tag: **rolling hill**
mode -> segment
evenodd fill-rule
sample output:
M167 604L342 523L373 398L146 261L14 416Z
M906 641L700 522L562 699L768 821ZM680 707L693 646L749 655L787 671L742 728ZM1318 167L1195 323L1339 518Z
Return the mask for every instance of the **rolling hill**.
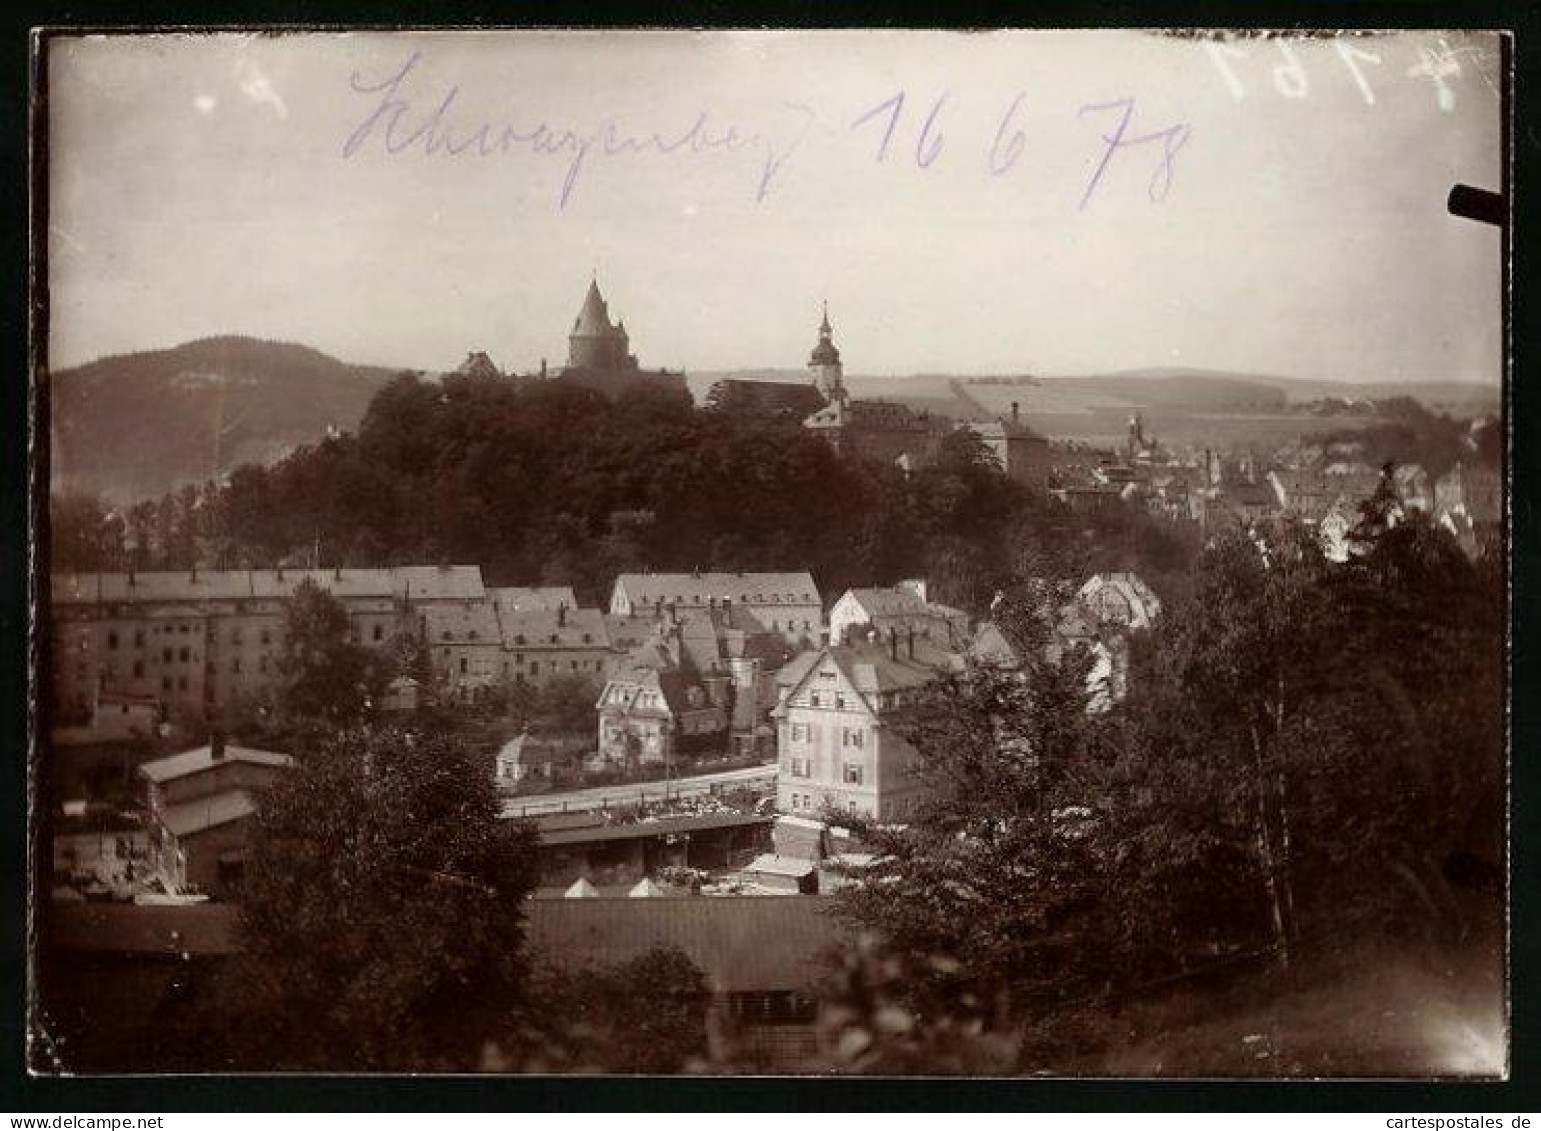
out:
M219 337L190 342L171 349L110 357L51 374L52 479L54 488L99 491L120 502L158 495L183 483L201 481L244 463L273 461L298 445L321 439L329 426L354 429L375 392L397 371L347 364L304 346L238 337Z
M201 481L246 462L271 462L299 445L318 441L330 427L355 430L375 392L400 370L348 364L305 346L240 337L216 337L161 350L111 357L51 374L52 483L54 488L97 491L120 503L158 495L185 483ZM1343 383L1187 370L1155 369L1090 376L847 375L853 395L898 400L939 415L968 419L1007 414L1016 403L1026 421L1050 437L1105 442L1123 435L1129 414L1139 408L1153 434L1178 443L1258 442L1350 426L1352 422L1291 412L1289 406L1327 395L1364 398L1412 395L1438 410L1466 416L1498 410L1498 388L1454 381L1431 384ZM716 380L730 377L801 384L808 378L801 369L747 369L690 373L688 385L699 403Z

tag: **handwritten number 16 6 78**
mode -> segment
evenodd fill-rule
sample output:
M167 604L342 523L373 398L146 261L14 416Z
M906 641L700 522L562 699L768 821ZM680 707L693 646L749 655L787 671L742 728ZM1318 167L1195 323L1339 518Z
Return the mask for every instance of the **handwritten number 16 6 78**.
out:
M1116 112L1116 125L1099 136L1103 146L1078 205L1084 210L1103 179L1116 153L1126 150L1143 151L1150 155L1147 194L1151 201L1163 201L1172 183L1175 156L1189 138L1190 129L1184 122L1144 132L1131 132L1135 111L1135 99L1125 98L1081 107L1079 117L1102 115L1104 121L1115 121L1105 115L1109 111ZM985 160L990 174L999 176L1015 168L1027 147L1027 136L1019 123L1026 95L1019 92L1001 117ZM886 163L892 151L904 117L907 94L902 90L856 117L848 127L855 131L871 124L882 129L874 156L875 163ZM939 119L950 94L944 91L932 101L914 136L914 166L928 170L944 152L945 138Z

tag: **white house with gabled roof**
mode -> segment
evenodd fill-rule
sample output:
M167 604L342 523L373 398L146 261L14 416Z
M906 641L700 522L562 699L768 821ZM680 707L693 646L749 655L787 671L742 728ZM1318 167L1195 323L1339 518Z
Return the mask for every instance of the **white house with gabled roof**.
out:
M778 673L779 703L771 713L777 729L779 811L808 818L838 812L882 820L901 820L913 813L927 791L913 772L918 756L913 747L888 724L894 712L913 700L920 690L946 672L961 668L960 657L924 638L895 632L884 641L821 649L796 657Z

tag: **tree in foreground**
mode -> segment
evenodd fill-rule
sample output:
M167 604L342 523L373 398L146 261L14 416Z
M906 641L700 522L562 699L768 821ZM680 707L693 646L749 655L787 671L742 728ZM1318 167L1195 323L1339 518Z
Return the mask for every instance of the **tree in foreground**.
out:
M281 676L280 705L288 717L343 725L360 718L385 690L393 671L389 658L354 641L346 608L327 591L308 579L297 586L285 610L285 636L278 664Z
M1105 723L1087 712L1087 656L1073 656L1057 664L1046 659L1041 638L1035 643L1024 639L1020 666L1007 670L984 665L938 683L910 709L900 727L921 756L915 771L931 797L905 826L875 825L862 830L880 859L842 897L842 913L913 965L906 1008L922 1030L942 1018L970 1017L995 1032L1026 1037L1064 1001L1102 995L1119 976L1120 956L1109 947L1116 910L1103 882L1110 842L1120 826L1110 796L1116 785L1117 750L1105 740ZM1038 1067L1037 1052L1023 1045L1024 1068Z
M523 992L522 903L533 887L533 847L524 828L500 820L488 770L445 736L353 730L327 740L264 796L254 823L239 919L240 953L230 962L214 1026L227 1036L232 1067L248 1070L471 1070L485 1041L506 1029Z

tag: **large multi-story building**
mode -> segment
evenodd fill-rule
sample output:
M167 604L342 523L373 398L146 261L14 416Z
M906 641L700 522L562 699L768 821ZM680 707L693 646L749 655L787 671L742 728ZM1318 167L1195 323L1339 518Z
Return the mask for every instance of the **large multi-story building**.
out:
M188 571L140 573L56 575L52 582L52 675L56 705L68 714L88 713L100 692L155 700L180 714L205 715L243 697L260 698L277 690L287 603L305 580L330 592L347 610L353 638L362 645L389 648L398 634L420 630L422 614L429 609L486 600L478 566L408 566L383 569Z
M624 573L618 576L611 593L610 612L615 617L659 616L672 610L679 614L691 609L721 608L736 614L741 627L780 634L793 647L812 647L822 642L824 621L821 596L808 571L749 573L715 572L674 573Z
M608 677L619 657L612 645L604 615L600 609L571 607L560 603L554 608L533 608L506 611L500 604L497 614L502 645L500 678L514 683L544 685L559 677L577 677L599 684Z
M894 712L908 704L921 689L945 672L962 667L959 655L913 633L892 633L884 640L852 646L828 647L796 657L778 673L779 703L771 713L777 728L778 770L778 808L785 813L806 816L846 813L882 820L906 818L925 795L925 786L913 773L919 755L890 724Z
M467 599L459 602L444 602L424 608L418 614L418 629L427 651L436 684L454 696L467 698L497 683L501 676L502 640L498 618L491 603L485 599Z

